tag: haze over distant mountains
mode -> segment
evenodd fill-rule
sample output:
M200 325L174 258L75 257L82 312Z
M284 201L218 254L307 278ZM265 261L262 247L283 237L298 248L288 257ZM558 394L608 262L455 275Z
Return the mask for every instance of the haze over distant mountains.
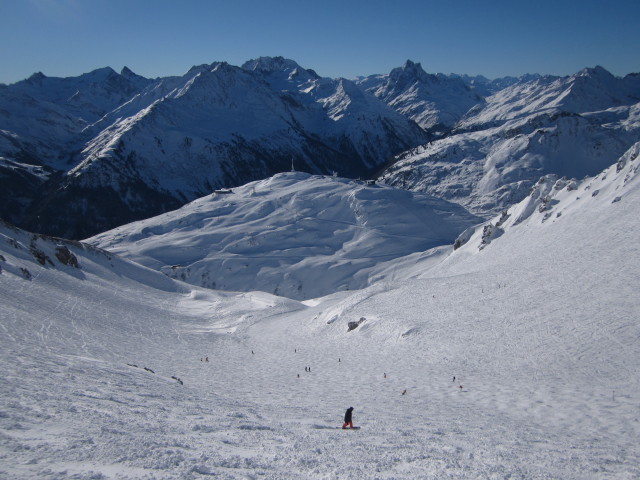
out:
M125 68L120 74L107 67L73 78L49 78L40 73L16 84L0 86L0 217L31 230L72 238L83 238L129 222L172 210L222 187L233 187L293 169L314 174L337 174L344 177L378 178L382 182L456 202L485 218L522 199L541 175L551 173L572 177L598 173L639 139L640 75L617 78L601 68L586 69L568 77L527 76L492 80L458 75L427 74L420 65L410 61L386 74L351 80L322 78L313 71L281 57L252 59L240 67L218 62L194 67L182 76L146 79Z

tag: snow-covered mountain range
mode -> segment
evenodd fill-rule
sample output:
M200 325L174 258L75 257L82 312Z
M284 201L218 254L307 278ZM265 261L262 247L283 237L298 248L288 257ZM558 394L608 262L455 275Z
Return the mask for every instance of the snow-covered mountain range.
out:
M398 156L382 175L385 182L399 187L423 192L459 203L480 215L498 212L525 197L539 177L546 174L580 178L596 174L640 139L640 86L638 75L616 78L601 67L583 70L569 77L527 77L496 92L469 110L446 137L415 148Z
M325 78L283 57L262 57L238 66L218 62L194 67L182 76L146 80L125 68L120 74L107 67L73 78L51 78L38 73L23 82L0 86L0 217L32 230L72 238L83 238L129 222L172 210L222 187L236 187L293 168L313 174L337 174L349 178L381 176L386 183L456 202L486 218L524 197L540 175L550 173L575 177L594 174L638 140L640 76L633 74L618 79L599 67L561 78L536 75L499 79L426 73L419 64L410 61L386 74L351 80Z
M278 57L257 59L237 68L225 63L197 66L182 76L147 81L126 70L119 74L108 68L75 78L59 79L37 74L22 82L0 88L2 183L10 194L3 196L2 217L38 230L76 238L172 209L221 187L235 186L296 167L314 173L337 173L355 178L369 174L393 155L428 140L428 135L417 125L347 79L325 79L291 61Z
M408 61L402 67L393 69L388 75L373 75L359 80L358 84L366 90L372 93L399 112L418 123L423 129L438 132L443 135L456 125L471 108L484 103L484 98L465 83L462 79L441 74L436 75L426 73L419 63Z
M87 244L32 234L0 222L0 360L4 372L0 398L0 477L10 479L119 478L335 478L563 478L637 478L640 474L639 420L640 378L639 268L640 143L636 143L599 174L585 179L565 179L547 174L524 199L488 221L467 229L456 242L390 261L365 288L301 302L263 292L221 292L190 285ZM230 235L232 223L250 217L251 209L275 207L264 213L285 247L278 254L297 258L297 248L322 247L316 223L304 219L314 205L312 191L325 192L331 213L349 213L333 205L350 194L364 218L380 198L401 222L410 220L416 233L429 210L434 225L446 225L447 205L419 195L292 173L237 189L241 194L216 194L186 206L163 224L149 223L136 244L132 226L127 255L195 257L195 247L202 247L193 225L219 222L221 235ZM355 238L348 220L344 239L364 242L356 250L372 257L404 243L407 238L369 233ZM180 220L196 238L191 252L185 240L175 250L160 242L166 230L178 238ZM352 405L357 431L341 431L342 415ZM152 248L152 234L160 236L156 253ZM217 245L239 248L231 240ZM395 232L411 231L400 224ZM280 190L268 191L269 181Z

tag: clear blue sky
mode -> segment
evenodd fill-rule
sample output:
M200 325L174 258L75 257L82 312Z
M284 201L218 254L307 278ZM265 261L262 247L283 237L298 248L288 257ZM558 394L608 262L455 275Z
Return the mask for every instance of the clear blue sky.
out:
M568 75L586 67L602 65L617 76L640 71L640 0L439 0L123 0L0 0L0 83L13 83L39 71L48 76L73 76L108 65L118 71L125 65L137 73L149 77L184 74L192 65L222 61L237 65L257 56L284 56L327 77L348 77L388 72L408 59L420 62L427 72L481 74L491 78L528 73Z

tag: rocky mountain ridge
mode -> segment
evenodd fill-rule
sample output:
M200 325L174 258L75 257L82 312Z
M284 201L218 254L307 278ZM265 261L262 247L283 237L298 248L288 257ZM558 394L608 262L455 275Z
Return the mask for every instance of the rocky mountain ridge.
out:
M14 85L0 85L0 217L30 230L71 238L83 238L120 225L175 209L218 188L241 185L292 169L317 174L337 173L350 178L379 176L383 182L457 202L485 218L521 198L542 174L553 173L576 177L595 173L638 140L640 76L615 77L599 66L568 77L528 76L493 80L457 75L427 74L419 64L410 61L386 74L354 80L324 78L288 59L262 56L238 67L222 62L196 66L181 76L145 80L125 67L119 74L108 67L73 78L49 78L40 73Z
M75 238L172 209L221 187L233 186L288 170L292 167L315 173L337 172L348 177L366 176L393 155L425 141L430 137L418 126L347 79L323 79L286 59L259 59L238 68L222 62L195 67L181 77L145 80L126 69L120 75L107 68L73 79L49 79L38 73L26 81L0 88L0 117L9 128L3 129L0 153L3 185L9 186L22 178L20 189L2 198L2 217L35 230ZM34 165L43 169L36 179L30 173Z
M397 156L381 175L383 181L395 186L422 192L459 203L479 215L490 216L523 199L541 176L549 174L578 178L594 175L608 166L612 158L617 158L640 139L640 90L636 74L621 78L615 77L601 67L583 70L569 77L533 77L514 83L486 98L484 102L471 108L445 138L437 139Z

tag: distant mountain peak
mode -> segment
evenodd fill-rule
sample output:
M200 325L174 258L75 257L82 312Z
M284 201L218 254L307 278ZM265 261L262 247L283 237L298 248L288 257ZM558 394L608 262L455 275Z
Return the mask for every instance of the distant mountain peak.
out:
M428 81L434 75L430 75L423 70L420 63L416 63L408 59L402 67L398 67L392 70L389 75L390 82L411 82L420 80L423 81Z
M353 98L364 98L364 92L352 81L341 77L338 81L338 86L337 91Z
M107 66L107 67L98 68L93 70L88 73L81 75L80 78L91 78L100 79L100 80L114 76L118 76L118 73L112 68Z
M238 67L235 67L226 62L216 62L212 64L211 65L209 70L213 73L214 72L227 72L236 71Z
M120 74L121 76L126 78L129 79L143 79L146 77L141 77L143 76L137 74L131 70L131 69L126 66L124 66L121 71Z
M407 59L403 66L401 68L406 71L409 70L422 71L421 63L419 62L413 62L412 60L408 59Z
M616 78L607 70L601 66L598 65L594 67L588 67L581 70L574 76L578 77L591 77L612 78Z
M259 71L269 73L276 71L284 71L293 70L301 68L298 63L293 60L287 59L281 56L271 57L265 56L250 60L241 65L243 69L253 71Z
M33 74L26 80L26 81L30 83L37 83L47 78L42 72L37 72Z

